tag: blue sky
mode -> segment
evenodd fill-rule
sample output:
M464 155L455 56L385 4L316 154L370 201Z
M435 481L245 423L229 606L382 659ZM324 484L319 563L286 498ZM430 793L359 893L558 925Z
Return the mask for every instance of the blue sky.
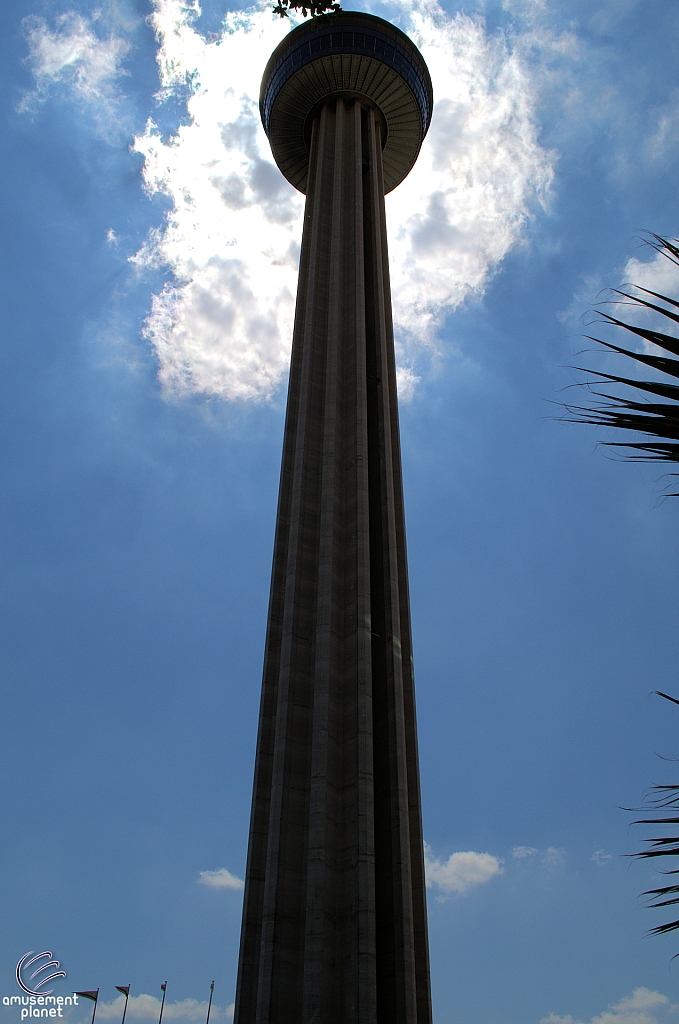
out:
M233 999L251 787L301 206L272 164L251 103L267 56L284 28L265 12L211 0L197 7L174 0L4 0L0 13L3 136L0 559L2 717L0 885L0 996L17 993L13 968L26 950L51 949L69 974L57 991L101 987L101 1019L120 1020L114 985L132 983L131 1020L157 1020L159 984L168 979L168 1020L203 1021L210 980L215 978L216 1021L228 1022ZM402 401L401 411L436 1024L669 1024L679 995L676 937L647 938L644 930L664 919L636 901L658 876L623 857L641 844L625 811L653 782L676 781L676 765L656 757L679 754L677 711L648 691L679 693L676 668L677 503L661 500L661 469L619 464L596 445L606 434L554 419L582 358L584 315L602 289L627 280L679 290L679 283L638 242L639 231L677 235L679 7L671 0L517 0L439 7L401 1L369 7L412 33L431 66L437 102L430 137L415 171L388 202ZM13 1024L19 1013L0 1005L2 1024ZM85 1024L88 1008L70 1012L70 1024Z

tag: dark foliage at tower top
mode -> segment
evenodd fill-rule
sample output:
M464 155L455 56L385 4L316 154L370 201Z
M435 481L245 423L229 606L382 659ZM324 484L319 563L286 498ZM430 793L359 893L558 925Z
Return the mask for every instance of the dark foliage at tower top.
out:
M588 405L566 405L566 421L611 427L639 433L652 440L603 441L604 445L633 451L623 456L628 460L679 464L679 385L669 382L679 377L679 357L679 341L678 336L654 328L666 326L676 332L679 324L679 303L676 299L631 284L628 291L612 289L613 305L631 307L657 319L651 326L636 326L613 316L599 306L596 310L600 323L614 326L635 336L642 344L632 349L588 336L609 351L628 358L652 370L654 379L644 380L576 367L593 378L582 384L596 400ZM652 234L646 241L657 252L679 267L679 241ZM671 496L679 496L679 492L672 492Z
M339 2L326 2L326 0L294 0L279 0L273 7L273 12L277 14L281 17L288 17L291 10L300 11L305 18L310 14L312 18L318 17L322 15L339 11L341 8Z

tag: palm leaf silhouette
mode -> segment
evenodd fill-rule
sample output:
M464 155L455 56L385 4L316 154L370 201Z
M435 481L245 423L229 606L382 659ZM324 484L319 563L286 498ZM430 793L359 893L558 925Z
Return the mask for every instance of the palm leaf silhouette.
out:
M630 461L679 463L679 386L665 379L679 377L679 353L679 338L660 330L633 325L608 313L600 305L595 310L601 323L615 327L632 335L667 355L624 347L589 335L585 336L610 351L651 369L665 378L638 380L628 376L605 373L583 367L573 367L593 378L580 385L588 391L594 401L587 405L563 404L567 414L562 417L566 422L584 423L636 432L651 440L601 441L604 446L625 450L624 458ZM655 314L661 327L664 322L679 325L679 300L635 285L630 285L628 290L612 289L614 305L629 306ZM645 242L679 268L679 241L652 234ZM597 389L613 387L613 391ZM679 496L679 492L672 492L671 496Z
M642 808L653 816L637 819L632 824L658 826L672 826L671 832L676 832L679 825L679 785L658 785L651 787ZM652 837L644 841L647 848L631 856L635 859L654 859L660 857L679 857L679 835L672 834ZM647 901L647 908L662 908L679 904L679 884L669 884L648 890L641 894ZM650 929L648 934L662 934L679 929L679 918ZM679 700L659 691L653 691L658 695L678 705ZM679 867L661 872L667 876L679 875ZM659 830L666 834L670 829L666 827Z
M626 332L653 348L641 351L588 335L587 337L608 351L625 357L654 371L658 378L640 379L574 366L594 379L578 385L588 390L594 401L587 405L564 404L566 421L614 428L643 435L649 440L603 441L603 445L624 450L623 458L629 461L679 463L679 385L671 382L679 377L679 338L661 330L633 325L607 312L599 306L595 309L600 322ZM649 790L642 809L651 816L637 819L633 824L657 827L661 834L645 840L646 848L631 856L638 860L679 856L679 785L656 785ZM630 285L628 290L612 289L614 305L631 307L654 314L660 326L679 325L679 300L635 285ZM679 905L679 884L670 883L644 892L649 908L661 908ZM652 234L644 241L679 268L679 241ZM648 930L650 934L662 934L679 929L679 918ZM654 692L677 705L679 700L660 691ZM666 876L679 876L679 867L661 872ZM666 496L679 496L678 490Z

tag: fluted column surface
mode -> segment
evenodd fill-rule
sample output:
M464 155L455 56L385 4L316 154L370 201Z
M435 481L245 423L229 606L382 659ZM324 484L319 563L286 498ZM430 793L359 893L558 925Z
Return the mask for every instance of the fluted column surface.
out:
M431 1024L422 839L409 606L395 373L379 128L373 110L341 99L323 106L313 126L274 555L234 1024Z

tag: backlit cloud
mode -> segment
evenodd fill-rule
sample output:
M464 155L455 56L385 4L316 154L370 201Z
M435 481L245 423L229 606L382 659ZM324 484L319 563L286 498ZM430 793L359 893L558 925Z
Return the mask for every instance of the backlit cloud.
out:
M463 895L496 876L504 873L503 862L496 857L487 853L479 853L471 851L453 853L446 861L434 857L429 845L425 843L425 866L427 887L436 888L444 895Z
M276 392L289 360L304 198L287 184L274 164L259 118L258 99L262 68L291 23L273 16L268 3L227 14L221 32L204 37L195 25L201 9L197 0L151 0L160 82L158 103L173 98L186 102L187 116L171 137L164 137L151 115L132 147L143 156L143 186L149 194L163 193L170 201L169 211L131 260L139 270L148 265L167 270L166 286L154 296L144 332L156 352L161 384L168 395L200 393L232 400L264 400ZM438 331L447 313L470 297L479 296L509 250L521 242L533 211L546 200L552 178L552 156L538 145L534 93L519 46L502 34L488 35L482 21L460 13L449 17L435 1L392 0L388 13L419 44L432 74L435 102L432 124L415 169L386 201L401 394L411 396L420 380L419 355L438 352ZM53 83L66 82L80 100L93 100L94 117L101 119L118 99L118 82L129 43L114 34L105 35L92 20L70 11L50 25L39 17L25 20L36 90L24 101L25 108L44 97Z
M256 99L265 59L287 29L266 11L229 14L221 36L206 41L192 26L199 6L172 0L156 0L151 20L159 42L158 58L163 96L192 83L187 106L191 120L165 141L151 120L133 145L144 157L144 184L149 193L165 192L173 202L162 229L153 233L135 258L139 264L165 264L175 276L154 299L146 330L158 356L161 383L169 393L201 392L234 400L268 397L275 390L287 365L292 327L303 200L282 177L271 161L260 122Z
M288 186L274 165L260 122L257 103L262 67L288 26L272 16L268 8L228 14L220 36L205 40L193 26L199 4L168 0L155 0L152 22L157 36L162 97L189 86L189 122L164 141L152 120L133 145L144 157L144 183L149 193L164 192L172 199L172 209L135 258L138 264L167 265L175 277L154 300L146 331L158 355L160 378L168 393L201 392L230 399L264 399L274 392L288 364L304 198ZM481 22L460 14L450 19L434 2L424 6L394 5L394 14L421 47L432 74L436 104L432 126L415 170L388 200L394 306L403 391L411 393L419 378L412 368L419 346L435 347L436 331L446 313L472 294L480 295L499 262L521 238L532 208L547 195L552 175L550 157L538 146L531 88L520 61L502 37L489 38Z
M471 295L481 295L491 275L508 251L520 241L532 208L546 197L552 178L551 158L537 143L533 94L528 76L518 53L510 50L503 35L489 36L481 22L460 13L449 19L435 3L408 6L406 15L399 20L423 52L433 80L435 109L430 130L417 163L404 183L387 199L395 319L405 359L412 354L412 342L432 343L444 316Z

